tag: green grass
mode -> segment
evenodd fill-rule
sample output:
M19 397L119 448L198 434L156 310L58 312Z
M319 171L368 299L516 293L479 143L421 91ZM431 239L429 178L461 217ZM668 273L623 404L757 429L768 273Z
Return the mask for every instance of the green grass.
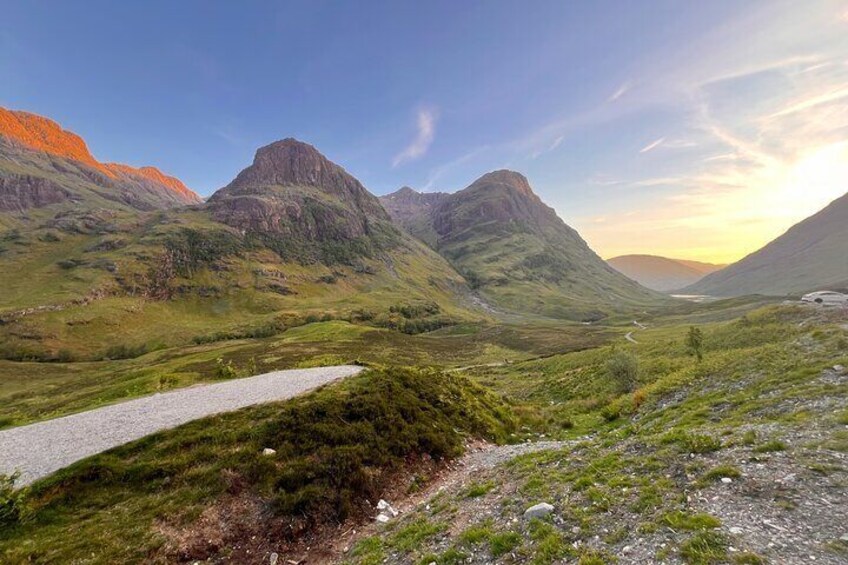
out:
M494 483L490 481L479 483L473 483L466 489L465 493L465 497L470 498L475 498L483 496L490 492L495 487Z
M482 364L584 347L607 340L609 335L602 330L581 336L579 328L558 326L530 327L475 325L476 331L455 335L429 334L412 336L389 330L335 320L292 327L275 336L259 339L248 339L157 349L133 359L67 363L17 362L0 360L0 428L63 415L142 395L170 390L217 379L218 359L232 363L239 377L281 369L359 362L372 365L447 366Z
M507 408L491 395L461 377L434 372L395 369L369 372L285 403L262 406L202 420L151 436L80 462L34 485L25 499L30 518L16 527L0 530L0 554L3 560L75 561L94 552L106 561L136 560L142 555L174 556L173 541L159 533L163 524L176 533L190 531L204 508L237 500L249 510L255 503L269 509L272 515L253 525L256 535L285 523L296 525L296 531L307 531L326 523L373 512L364 500L378 500L389 477L405 468L406 462L425 455L437 460L460 455L466 435L503 441L515 426ZM437 533L437 526L419 526L398 532L393 544L402 549L415 546L423 535ZM192 557L216 556L216 547L198 539ZM277 449L274 457L260 455L265 446ZM246 535L236 530L221 535Z
M755 447L754 446L753 453L768 453L784 451L787 449L787 445L783 442L779 440L771 440Z

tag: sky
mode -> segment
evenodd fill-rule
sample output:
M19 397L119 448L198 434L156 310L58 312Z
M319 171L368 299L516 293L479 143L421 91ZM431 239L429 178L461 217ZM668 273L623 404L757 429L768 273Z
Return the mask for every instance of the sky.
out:
M63 2L2 0L0 27L0 106L46 115L83 137L98 160L158 166L205 196L224 186L251 161L257 147L288 136L310 142L380 196L405 185L426 191L456 191L490 170L509 168L525 174L536 192L603 257L636 252L725 263L742 258L848 191L848 0L592 1L375 1L219 2L215 1Z

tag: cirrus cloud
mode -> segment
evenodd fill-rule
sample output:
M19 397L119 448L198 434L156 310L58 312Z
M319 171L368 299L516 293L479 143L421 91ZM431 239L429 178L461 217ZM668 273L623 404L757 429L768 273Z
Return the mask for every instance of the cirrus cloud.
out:
M394 157L392 163L392 167L397 167L402 164L419 158L426 154L435 137L435 129L437 117L437 112L431 108L420 108L417 114L417 132L415 137L410 144Z

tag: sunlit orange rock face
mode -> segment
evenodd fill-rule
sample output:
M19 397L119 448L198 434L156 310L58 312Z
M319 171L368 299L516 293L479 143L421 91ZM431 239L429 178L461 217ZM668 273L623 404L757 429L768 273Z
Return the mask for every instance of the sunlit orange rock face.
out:
M117 163L101 163L92 156L84 140L72 132L65 130L57 123L47 118L23 111L12 111L0 107L0 135L9 138L30 149L54 155L81 163L112 179L119 180L128 177L132 180L152 182L162 186L176 194L178 198L188 204L198 203L203 200L178 179L163 173L155 167L147 166L139 168Z
M116 163L109 163L105 165L112 173L122 173L134 177L153 181L166 187L179 194L183 195L186 200L192 202L200 202L201 200L199 196L188 188L184 183L175 177L167 175L156 168L151 166L136 168L127 165Z
M49 119L30 113L19 111L11 111L0 107L0 134L13 139L30 148L77 161L99 170L113 178L113 173L91 155L83 139L74 133L62 129L60 125Z

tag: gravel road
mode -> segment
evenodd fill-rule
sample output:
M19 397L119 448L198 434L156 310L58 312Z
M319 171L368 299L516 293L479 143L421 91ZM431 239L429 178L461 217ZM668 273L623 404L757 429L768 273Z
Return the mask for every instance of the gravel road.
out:
M200 385L132 400L81 413L11 429L0 431L0 474L21 473L17 486L28 484L82 459L159 431L210 415L236 410L244 407L293 397L322 385L360 372L363 368L355 366L337 366L297 370L283 370L247 378L206 385Z

